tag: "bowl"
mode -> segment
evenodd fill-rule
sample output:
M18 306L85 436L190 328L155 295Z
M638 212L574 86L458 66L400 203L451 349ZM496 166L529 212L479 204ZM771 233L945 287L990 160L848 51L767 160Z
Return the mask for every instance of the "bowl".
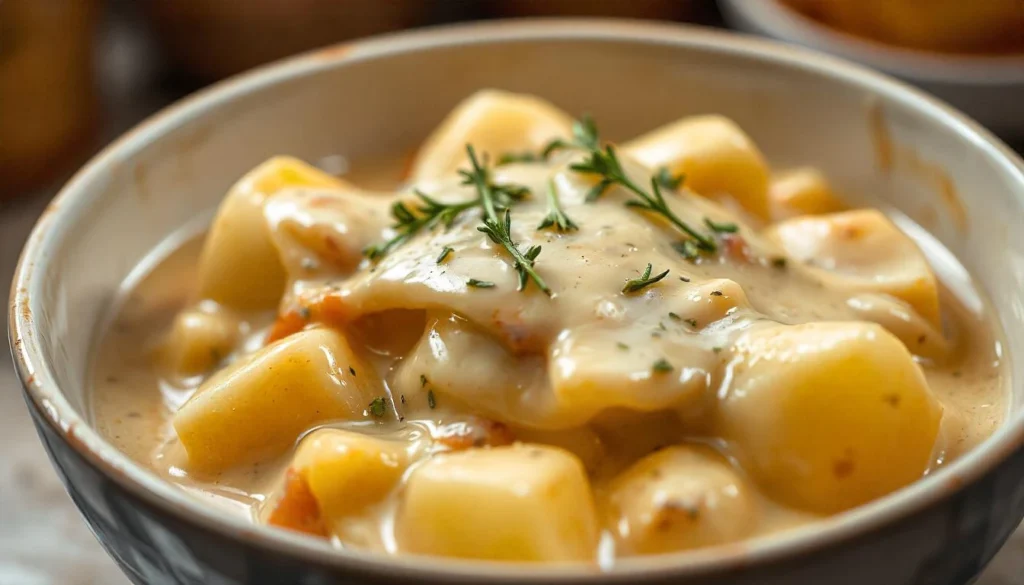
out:
M916 85L951 103L1008 140L1024 141L1024 117L1020 106L1024 101L1024 54L984 55L941 53L895 46L846 33L818 22L775 0L752 2L745 0L718 0L725 19L731 26L740 30L798 44L865 64Z
M1024 356L1024 212L1024 162L976 122L915 89L844 61L775 43L692 27L597 20L530 20L463 25L384 36L302 55L215 85L150 118L95 157L64 188L42 216L27 242L11 289L10 340L32 418L63 482L106 550L136 583L166 584L495 583L858 584L963 583L981 570L1024 515L1024 360L1012 363L1013 397L1006 424L975 451L895 494L809 526L763 538L687 553L629 560L605 571L418 558L390 558L334 548L314 539L227 518L131 461L91 427L86 384L93 344L125 282L147 254L179 227L209 216L230 184L246 170L275 153L288 153L313 161L341 155L353 161L412 150L455 103L474 90L489 86L542 95L571 112L593 112L611 137L625 137L687 114L718 112L737 120L777 165L816 164L849 192L869 195L898 216L924 226L964 262L987 293L1005 333L1004 353Z

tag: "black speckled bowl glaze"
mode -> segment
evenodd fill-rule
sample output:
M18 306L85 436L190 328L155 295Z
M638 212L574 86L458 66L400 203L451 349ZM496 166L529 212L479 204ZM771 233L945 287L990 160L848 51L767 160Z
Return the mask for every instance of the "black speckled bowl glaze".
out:
M737 120L777 165L816 164L850 192L869 194L900 218L920 222L968 267L987 294L1006 333L1002 351L1009 357L1024 355L1024 162L985 130L948 107L900 83L836 59L734 35L686 27L609 21L494 21L376 38L297 57L218 84L156 115L102 152L71 180L40 219L25 248L11 291L10 341L32 415L57 471L97 537L135 583L152 585L480 583L851 585L962 584L977 574L1024 516L1024 372L1019 361L1010 360L1014 394L1007 423L977 450L909 487L858 509L775 536L693 552L626 561L606 572L418 558L393 558L333 549L314 539L226 518L128 459L91 429L87 397L91 350L121 284L143 257L177 228L211 211L236 177L273 154L288 153L313 161L339 154L353 159L411 151L457 101L481 86L542 94L571 112L593 112L611 137L625 137L688 114L718 112ZM900 151L944 169L959 198L941 193L934 179L900 163Z

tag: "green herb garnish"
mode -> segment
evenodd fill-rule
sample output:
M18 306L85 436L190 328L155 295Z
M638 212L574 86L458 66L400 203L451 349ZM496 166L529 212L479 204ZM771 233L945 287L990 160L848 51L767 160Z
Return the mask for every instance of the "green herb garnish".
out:
M386 410L386 405L384 397L378 397L373 399L369 405L369 411L371 415L378 418L382 418L385 414Z
M553 180L549 180L547 189L548 211L547 215L537 227L538 231L550 227L555 227L556 231L563 232L574 231L579 229L577 225L566 215L559 202L556 187Z
M622 350L626 351L630 349L628 345L622 342L617 342L617 347Z
M685 174L673 175L667 167L661 166L655 174L655 178L661 187L673 190L680 188L685 179Z
M726 222L721 223L713 221L709 218L705 217L704 222L710 229L718 233L738 233L739 227L736 223Z
M450 246L445 246L439 255L436 260L436 264L441 265L447 258L454 250Z
M478 162L474 148L468 143L466 147L472 167L471 171L460 171L464 179L463 184L475 185L484 211L483 225L477 229L486 234L495 243L503 247L513 259L513 265L519 276L518 290L524 290L529 279L541 290L550 297L552 292L545 282L534 269L535 262L541 251L541 246L530 246L524 254L513 241L511 235L511 218L509 209L504 206L504 217L499 219L498 210L502 203L498 196L502 192L511 197L507 192L497 188L490 183L488 170Z
M651 278L652 268L652 264L648 263L645 270L640 278L628 280L622 290L623 293L630 293L639 291L646 287L656 283L663 279L669 273L669 269Z
M596 127L593 134L594 140L588 144L588 156L584 161L571 164L570 169L579 173L596 175L602 178L588 193L587 201L597 200L611 185L620 185L637 196L626 203L627 206L658 214L695 240L698 248L703 251L712 252L717 248L714 241L679 218L668 206L661 192L661 184L656 176L650 178L650 192L635 183L625 172L612 145L607 145L601 150L596 139Z
M476 278L470 278L467 282L467 286L478 288L493 288L496 286L494 282L475 279Z
M672 365L666 359L662 358L655 362L652 366L652 371L658 373L665 373L670 372L674 369Z
M428 390L427 397L427 402L430 409L434 409L436 406L436 399L432 389Z

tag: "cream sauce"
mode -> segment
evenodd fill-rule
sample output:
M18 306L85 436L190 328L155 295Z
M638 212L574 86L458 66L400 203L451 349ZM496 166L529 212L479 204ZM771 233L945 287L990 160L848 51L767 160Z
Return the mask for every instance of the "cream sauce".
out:
M284 312L319 294L336 295L354 321L346 330L359 341L389 386L389 422L341 423L335 426L427 436L462 425L475 426L477 414L507 422L520 440L565 446L583 459L599 499L609 480L643 455L680 440L711 444L728 456L728 445L712 438L702 416L722 379L731 343L744 332L775 324L884 319L894 308L849 301L852 295L798 262L779 267L780 249L730 212L697 196L670 197L673 211L696 226L705 218L740 224L742 239L726 245L724 256L688 263L671 246L679 235L658 220L624 207L627 192L610 189L599 206L584 203L587 180L565 170L566 159L552 165L511 165L497 168L494 180L525 185L536 195L514 206L512 235L521 248L544 246L536 267L555 294L550 299L528 282L526 292L516 292L516 275L504 254L478 232L479 213L466 212L450 230L424 232L349 278L294 236L283 258L294 283L283 304ZM168 420L205 377L174 377L154 366L154 356L176 314L193 303L201 236L188 233L177 236L172 253L151 259L151 268L139 281L126 283L124 296L95 354L92 400L93 417L100 432L131 457L205 501L255 521L266 516L290 456L252 463L209 477L193 476ZM956 282L941 292L945 347L918 347L916 352L930 387L945 408L933 469L958 456L989 435L1004 419L1006 385L992 315L983 304L955 297L949 290L976 293L970 283ZM338 214L333 192L290 190L266 212L277 233L337 237L343 250L359 250L388 236L387 199L355 192L335 200L364 209ZM339 543L395 552L392 526L397 495L349 522ZM763 511L754 534L766 534L813 521L817 516L787 508L757 494ZM565 210L582 229L571 235L533 229L548 211L544 192L552 180ZM260 347L275 314L268 312L243 315L245 337L224 363ZM557 383L579 376L614 380L602 401L573 400ZM636 278L648 263L670 273L663 282L630 296L621 293L626 278ZM471 189L444 181L425 189L443 202L474 198ZM403 340L378 335L399 326L393 310L425 312L396 314L428 330L422 341L415 326ZM438 407L429 410L419 375L428 370ZM653 375L651 364L664 358L676 366L670 377ZM330 209L318 215L303 201L325 197ZM478 289L467 285L470 278L494 282L494 288ZM445 246L454 250L443 264L436 259ZM359 226L345 226L345 218L359 217ZM375 189L389 185L377 175ZM640 182L643 170L629 166ZM914 329L904 338L924 336Z

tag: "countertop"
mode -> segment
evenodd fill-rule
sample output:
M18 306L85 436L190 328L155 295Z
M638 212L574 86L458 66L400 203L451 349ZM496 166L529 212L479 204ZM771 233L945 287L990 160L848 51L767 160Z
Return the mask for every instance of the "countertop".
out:
M52 469L32 427L10 359L0 357L0 585L128 585L127 580L102 550L73 505ZM115 25L103 37L100 75L108 116L107 128L99 143L112 139L181 92L153 86L153 79L147 77L146 61L150 56L144 42L127 29ZM52 187L0 208L0 283L10 282L21 246L35 220L55 191ZM1024 585L1024 530L1022 526L985 572L976 585Z

